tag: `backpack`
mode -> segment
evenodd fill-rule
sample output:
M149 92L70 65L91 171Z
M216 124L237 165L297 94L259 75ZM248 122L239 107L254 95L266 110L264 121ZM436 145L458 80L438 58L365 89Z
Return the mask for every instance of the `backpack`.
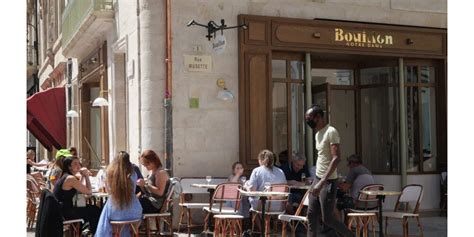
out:
M181 186L179 178L175 177L171 177L173 178L170 178L170 185L173 185L174 187L174 191L173 198L179 198L181 193L182 193L182 186Z

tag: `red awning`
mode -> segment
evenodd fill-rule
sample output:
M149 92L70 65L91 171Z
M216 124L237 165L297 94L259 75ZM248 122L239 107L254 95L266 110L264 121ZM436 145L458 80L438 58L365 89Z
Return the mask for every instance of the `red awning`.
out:
M44 147L50 150L54 147L57 149L66 148L66 108L65 87L58 87L56 88L52 88L42 92L37 93L27 99L27 128L40 142Z

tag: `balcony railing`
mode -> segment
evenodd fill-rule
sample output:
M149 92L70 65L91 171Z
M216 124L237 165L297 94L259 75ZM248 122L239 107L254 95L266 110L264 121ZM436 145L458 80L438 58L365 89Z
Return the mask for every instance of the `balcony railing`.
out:
M63 13L62 18L62 45L64 46L69 44L84 23L92 16L101 17L103 16L108 17L113 16L114 12L113 4L113 0L70 0Z

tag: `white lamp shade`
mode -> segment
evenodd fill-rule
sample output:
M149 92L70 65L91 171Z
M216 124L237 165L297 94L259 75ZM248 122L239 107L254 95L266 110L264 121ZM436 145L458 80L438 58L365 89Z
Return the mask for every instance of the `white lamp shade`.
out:
M228 90L226 89L222 89L221 91L220 89L217 95L217 98L223 100L232 100L234 99L234 95Z
M109 105L108 101L104 98L102 97L98 97L93 101L92 106L96 107L100 107L107 106Z
M69 110L66 115L66 117L74 118L75 117L79 117L79 115L77 111L73 110Z

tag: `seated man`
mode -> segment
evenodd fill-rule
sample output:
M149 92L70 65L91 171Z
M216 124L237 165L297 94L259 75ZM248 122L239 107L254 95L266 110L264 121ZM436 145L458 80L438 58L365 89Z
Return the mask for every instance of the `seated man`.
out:
M293 155L291 161L286 164L281 168L284 173L289 186L302 186L308 183L304 179L309 179L310 175L309 171L306 165L306 157L302 154L298 153ZM292 212L292 206L298 206L302 199L306 191L302 189L291 189L289 199L289 206L287 210Z
M339 185L340 189L346 192L350 190L351 196L354 202L357 200L360 189L365 186L371 184L375 183L374 179L370 171L366 167L362 165L362 161L360 155L354 154L347 158L348 165L349 169L350 169L345 182ZM352 207L343 207L346 208L354 208Z

